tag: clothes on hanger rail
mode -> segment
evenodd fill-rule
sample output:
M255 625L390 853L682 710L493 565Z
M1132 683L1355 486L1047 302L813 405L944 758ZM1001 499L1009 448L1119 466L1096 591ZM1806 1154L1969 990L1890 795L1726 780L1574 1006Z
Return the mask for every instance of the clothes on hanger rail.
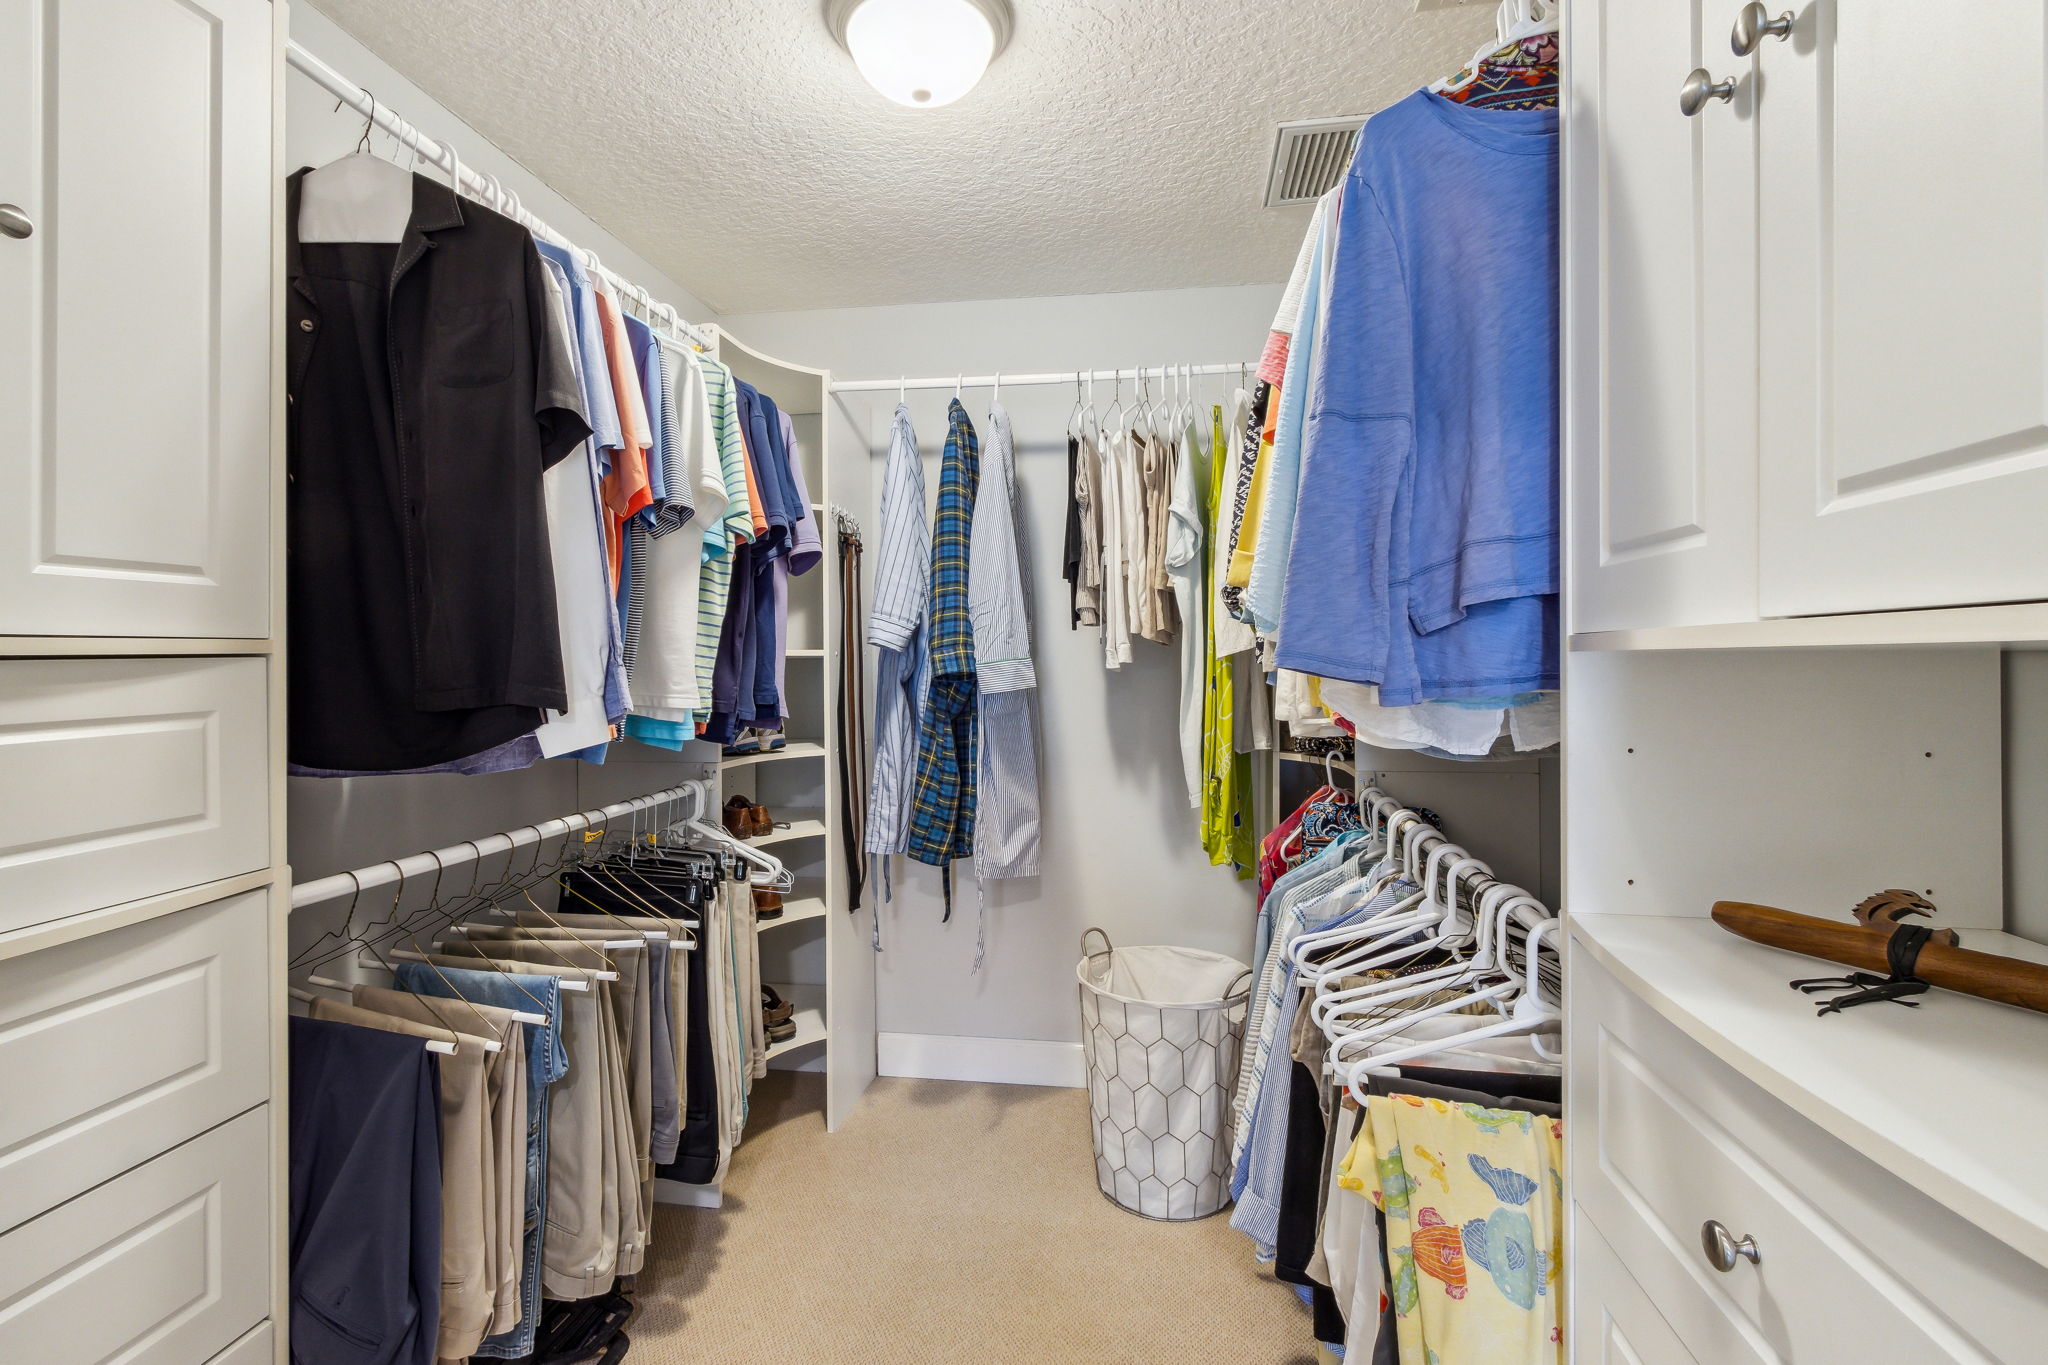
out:
M619 294L571 250L536 241L521 224L420 175L402 242L300 242L297 203L302 170L287 187L291 300L288 551L293 629L290 769L300 776L499 772L570 754L598 763L622 733L660 747L780 732L786 683L789 578L812 571L823 553L793 419L728 368L626 310Z
M717 1180L744 1124L747 1088L765 1069L765 1042L744 1018L759 1015L760 975L751 894L720 858L693 850L640 847L568 870L550 907L513 885L496 905L438 934L431 950L393 964L391 985L354 983L344 999L310 998L307 1019L293 1021L294 1151L293 1279L356 1351L373 1341L393 1359L526 1358L553 1312L544 1301L598 1302L643 1266L653 1230L653 1178ZM417 1262L431 1257L432 1277L394 1278L390 1264L363 1265L351 1231L366 1219ZM351 1162L384 1174L385 1189L359 1189ZM424 1344L411 1340L407 1323L423 1311L431 1319ZM434 1109L426 1129L405 1097L423 1095ZM376 1291L350 1301L345 1279L355 1275ZM425 1060L427 1039L449 1043L452 1054ZM363 1122L338 1121L336 1105L364 1115ZM414 927L398 922L399 941L413 942ZM304 1130L316 1118L333 1133ZM417 1207L431 1186L433 1210Z

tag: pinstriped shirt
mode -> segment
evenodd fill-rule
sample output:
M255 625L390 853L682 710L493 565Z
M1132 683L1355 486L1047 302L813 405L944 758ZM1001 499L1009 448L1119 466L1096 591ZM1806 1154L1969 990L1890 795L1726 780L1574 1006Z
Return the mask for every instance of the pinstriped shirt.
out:
M926 516L924 471L908 408L899 404L895 411L881 499L881 526L868 635L877 648L874 770L865 851L882 854L904 852L909 829L916 742L928 681L925 621L929 598L930 536Z

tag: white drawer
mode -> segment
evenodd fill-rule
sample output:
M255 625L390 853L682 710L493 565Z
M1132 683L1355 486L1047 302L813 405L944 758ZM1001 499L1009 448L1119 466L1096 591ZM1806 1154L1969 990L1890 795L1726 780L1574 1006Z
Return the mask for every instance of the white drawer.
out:
M1601 1234L1579 1210L1569 1226L1573 1255L1570 1285L1571 1315L1567 1337L1578 1365L1699 1365L1696 1357L1687 1350ZM1734 1359L1716 1361L1713 1365L1738 1365Z
M240 1339L212 1360L208 1365L271 1365L274 1351L275 1331L272 1323L266 1321Z
M267 1111L258 1108L0 1237L0 1360L38 1365L191 1365L209 1360L269 1316L271 1178Z
M2048 1331L2048 1272L1864 1158L1718 1061L1578 952L1572 966L1568 1135L1572 1198L1598 1226L1691 1352L1702 1361L1930 1365L1936 1362L2038 1362ZM1710 1218L1755 1241L1762 1259L1721 1273L1710 1265L1701 1246L1701 1227ZM1996 1104L1996 1097L1958 1095L1957 1105ZM1814 1027L1854 1026L1854 1019L1829 1019Z
M265 1100L270 1081L266 892L260 890L0 962L0 1230L6 1230Z
M266 662L261 658L199 659L59 659L0 662L0 932L251 871L267 864Z

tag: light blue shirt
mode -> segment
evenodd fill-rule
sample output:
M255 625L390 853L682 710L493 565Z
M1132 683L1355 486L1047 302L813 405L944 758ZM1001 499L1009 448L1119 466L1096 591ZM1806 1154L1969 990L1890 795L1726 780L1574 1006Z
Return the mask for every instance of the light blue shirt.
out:
M929 686L929 644L926 619L930 577L930 531L926 510L923 466L908 408L899 404L895 412L881 498L881 530L868 635L877 650L875 745L866 851L883 855L905 851L911 820L918 731Z
M1327 252L1331 237L1330 220L1341 202L1341 186L1320 204L1314 221L1315 231L1301 301L1280 390L1273 445L1265 457L1270 464L1256 543L1257 549L1244 601L1255 629L1269 636L1277 633L1282 615L1288 558L1295 531L1309 384L1316 347Z
M1316 377L1311 386L1298 509L1279 630L1278 666L1311 674L1377 684L1385 706L1557 687L1555 599L1558 583L1557 123L1555 110L1472 109L1421 90L1369 121L1344 187Z

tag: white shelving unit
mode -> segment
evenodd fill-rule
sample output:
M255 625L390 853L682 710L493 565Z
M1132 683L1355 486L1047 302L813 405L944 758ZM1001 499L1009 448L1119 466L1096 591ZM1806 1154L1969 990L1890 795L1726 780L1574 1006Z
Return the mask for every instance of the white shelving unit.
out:
M763 977L796 1006L797 1036L769 1049L771 1064L825 1071L827 1078L825 1122L836 1130L876 1072L872 912L848 913L848 873L838 841L841 802L836 763L841 589L833 505L863 509L869 500L866 451L852 442L848 459L834 460L829 373L766 357L721 332L718 354L737 376L770 397L793 422L824 550L820 565L790 582L785 679L786 745L774 751L724 758L720 763L721 801L733 793L747 794L787 825L751 841L783 860L797 876L779 917L760 922Z

